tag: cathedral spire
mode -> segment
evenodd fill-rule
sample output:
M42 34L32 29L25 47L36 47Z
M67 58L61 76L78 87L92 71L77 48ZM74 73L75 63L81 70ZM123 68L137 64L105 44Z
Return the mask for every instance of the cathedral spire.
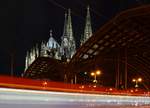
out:
M63 34L61 38L63 40L66 36L67 38L67 13L65 12L64 27L63 30ZM62 44L62 43L61 42L61 44Z
M75 41L73 35L72 25L71 16L71 11L72 10L68 9L68 16L65 12L65 16L64 27L63 36L60 38L62 39L61 46L60 50L61 56L65 56L65 58L70 59L73 55L75 52L76 47L75 46Z
M73 32L72 27L71 14L71 9L68 9L68 17L67 24L67 28L68 32L67 30L69 38L72 40L73 40Z
M71 15L71 9L68 9L68 31L69 37L70 51L70 58L68 59L72 58L72 57L76 51L76 45L75 40L73 36L73 32L72 28L73 30L72 26Z
M82 38L81 36L81 41L80 41L82 46L83 42L84 44L85 42L86 41L92 36L92 32L91 19L90 12L90 8L91 7L87 6L87 12L85 25L84 34Z

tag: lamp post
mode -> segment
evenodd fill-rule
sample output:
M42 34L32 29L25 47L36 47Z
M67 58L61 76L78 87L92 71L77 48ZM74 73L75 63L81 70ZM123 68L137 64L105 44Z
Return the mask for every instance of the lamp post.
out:
M101 73L101 71L99 70L95 71L97 72L93 72L92 71L91 76L94 76L94 79L93 81L96 85L97 81L97 75L100 75Z
M135 82L135 88L139 87L138 84L140 82L142 82L142 78L134 79L136 78L132 79L132 82Z

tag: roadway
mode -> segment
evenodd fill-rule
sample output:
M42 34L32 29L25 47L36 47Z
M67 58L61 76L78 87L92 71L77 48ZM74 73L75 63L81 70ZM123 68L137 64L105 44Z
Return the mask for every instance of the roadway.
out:
M150 108L150 97L148 96L135 96L115 95L110 95L104 94L106 95L99 94L83 93L79 93L55 91L34 90L20 89L15 89L11 88L1 87L0 90L0 108Z

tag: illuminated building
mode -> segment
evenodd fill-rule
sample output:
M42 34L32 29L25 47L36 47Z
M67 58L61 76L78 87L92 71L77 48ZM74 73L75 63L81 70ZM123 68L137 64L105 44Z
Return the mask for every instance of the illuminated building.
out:
M91 8L87 7L87 13L85 26L84 30L84 34L82 38L81 36L81 41L80 39L81 45L87 41L92 35L92 31L91 20L90 13L90 9Z
M75 41L73 35L72 25L71 18L71 11L69 8L68 13L68 17L65 13L65 18L64 27L63 36L61 38L62 42L61 40L60 53L61 58L63 55L66 59L70 60L68 59L72 59L71 58L75 52L76 50L76 46Z
M60 44L54 39L52 34L52 30L50 30L50 37L48 41L47 42L43 41L41 42L40 49L38 45L29 51L27 51L25 63L25 70L31 65L36 58L40 56L41 57L48 57L53 58L58 60L62 60L69 61L72 57L76 51L76 44L73 33L72 22L71 15L71 11L72 10L68 9L68 13L65 13L65 17L63 35L61 37L61 42ZM81 38L80 43L81 41L81 46L92 34L92 29L91 25L90 10L88 6L87 9L87 13L85 25L84 34Z

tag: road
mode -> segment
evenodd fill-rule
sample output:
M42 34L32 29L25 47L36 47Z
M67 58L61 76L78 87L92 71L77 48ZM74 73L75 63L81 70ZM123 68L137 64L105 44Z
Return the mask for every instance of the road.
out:
M74 93L49 91L32 90L5 88L0 88L0 108L150 108L150 97L136 96L128 96L110 95L95 94L81 93Z

